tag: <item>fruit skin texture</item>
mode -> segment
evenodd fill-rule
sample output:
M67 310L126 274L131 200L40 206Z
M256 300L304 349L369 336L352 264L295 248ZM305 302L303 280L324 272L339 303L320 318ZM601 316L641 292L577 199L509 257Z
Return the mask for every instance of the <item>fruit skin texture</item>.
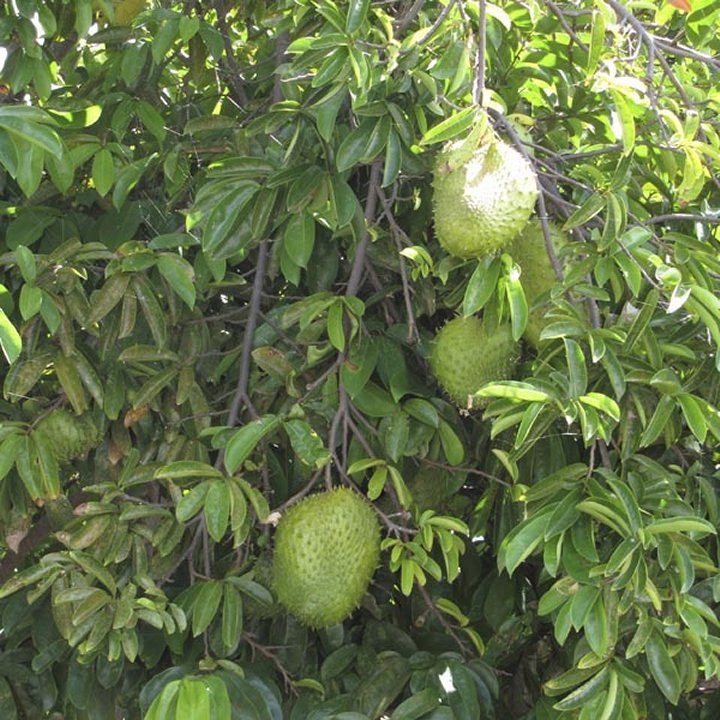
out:
M41 434L60 465L65 464L86 453L98 444L102 432L91 413L86 413L80 416L76 416L64 409L56 408L36 424L34 432Z
M275 548L273 562L273 588L279 601L303 623L315 628L327 627L338 623L348 616L359 604L365 593L379 561L380 549L380 527L374 511L369 504L356 493L346 488L339 488L313 495L291 507L279 522L275 535Z
M432 368L441 386L460 407L468 407L468 396L473 394L482 386L491 381L507 380L511 378L517 361L517 343L513 340L510 325L501 325L489 333L480 317L471 316L466 318L458 317L448 322L439 332L434 340L430 359Z
M521 281L529 308L533 308L538 298L552 290L558 282L546 251L543 231L538 221L532 221L508 248L508 252L521 269ZM537 348L540 342L540 334L548 323L545 316L550 304L546 302L530 311L526 328L523 336L528 343ZM554 225L550 225L550 233L556 255L567 242L567 236Z
M535 205L537 194L536 176L531 166L519 152L500 140L491 140L470 153L459 143L450 143L438 156L434 172L433 205L436 237L448 253L464 258L479 257L504 248L526 225Z

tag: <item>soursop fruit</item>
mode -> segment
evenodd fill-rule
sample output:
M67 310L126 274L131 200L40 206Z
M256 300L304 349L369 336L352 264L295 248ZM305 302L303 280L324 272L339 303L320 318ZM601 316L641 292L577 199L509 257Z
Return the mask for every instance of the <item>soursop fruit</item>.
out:
M430 360L433 371L440 384L450 397L461 407L468 407L468 397L488 382L506 380L512 377L517 361L517 343L513 340L510 325L502 325L489 332L481 318L472 316L455 318L447 323L438 333L433 343Z
M507 250L521 269L521 281L530 311L524 335L525 340L536 348L540 344L540 333L548 323L545 316L550 306L549 302L537 304L538 299L550 292L558 283L546 251L543 231L539 221L532 221L513 242ZM567 237L556 225L550 225L550 233L556 256L567 243Z
M76 416L67 410L60 408L53 410L36 425L34 432L40 434L60 465L66 464L78 457L82 456L98 444L101 438L101 429L91 412Z
M356 493L345 487L310 496L290 508L280 521L276 530L273 563L273 588L280 603L303 623L315 628L322 628L339 623L357 607L365 593L379 561L380 547L380 527L373 508Z
M536 176L532 167L520 153L505 142L493 138L472 152L468 152L462 141L448 144L438 155L434 172L433 195L433 208L436 236L443 247L451 254L464 258L479 257L504 248L526 225L533 210L537 196Z

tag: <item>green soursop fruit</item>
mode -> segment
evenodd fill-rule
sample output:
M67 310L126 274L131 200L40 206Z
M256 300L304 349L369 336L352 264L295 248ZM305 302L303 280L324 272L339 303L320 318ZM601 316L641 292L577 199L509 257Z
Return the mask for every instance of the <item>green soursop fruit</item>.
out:
M374 510L362 497L346 487L312 495L291 507L279 522L276 532L273 565L273 587L279 601L303 623L315 628L327 627L338 623L348 616L359 604L365 593L379 561L380 545L380 528Z
M536 306L538 299L550 292L558 283L546 251L543 231L539 221L532 221L507 249L521 269L521 281L530 311L524 337L533 347L538 347L542 330L549 323L544 316L550 307L548 301ZM556 226L551 225L550 230L552 242L557 255L567 242L567 236Z
M436 236L441 244L450 254L465 258L478 257L504 248L526 225L535 205L537 194L536 176L531 166L519 152L500 140L491 140L469 154L460 142L451 143L439 154L434 171L433 206Z
M472 316L467 318L459 317L448 322L438 333L433 343L430 360L433 371L441 386L460 407L468 407L468 397L488 382L511 379L517 360L517 343L513 340L510 325L502 325L489 332L480 318Z
M91 413L86 413L77 417L65 409L59 408L52 411L38 423L33 432L41 434L45 442L60 464L65 464L85 454L99 443L102 431Z

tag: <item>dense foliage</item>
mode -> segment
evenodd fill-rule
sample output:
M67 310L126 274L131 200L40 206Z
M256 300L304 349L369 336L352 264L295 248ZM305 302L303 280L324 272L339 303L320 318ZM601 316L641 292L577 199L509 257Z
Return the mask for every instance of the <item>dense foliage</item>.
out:
M11 0L0 7L0 42L6 53L0 74L0 342L4 355L0 409L0 613L0 718L316 720L530 718L716 718L720 712L720 576L717 563L720 328L720 127L718 0L622 3L618 0L447 0L254 0L242 3L159 0ZM345 622L316 631L299 624L271 595L273 527L286 508L311 491L348 484L370 498L383 526L382 559L362 606ZM558 282L523 290L523 246L474 260L450 257L435 239L432 217L433 161L445 141L483 142L492 132L531 162L540 188L534 219ZM509 322L517 345L515 378L486 384L469 410L450 401L429 370L433 335L456 314ZM530 316L534 342L520 339Z

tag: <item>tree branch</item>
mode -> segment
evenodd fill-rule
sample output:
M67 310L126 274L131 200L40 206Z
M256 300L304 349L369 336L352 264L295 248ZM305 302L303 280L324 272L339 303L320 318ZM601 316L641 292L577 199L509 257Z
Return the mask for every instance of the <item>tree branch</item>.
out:
M357 246L350 275L346 289L345 296L355 296L360 288L367 248L370 239L370 228L375 220L378 196L378 190L380 183L381 161L377 160L372 163L364 211L365 225L363 235Z
M265 278L269 248L268 240L263 240L260 245L251 297L249 314L243 337L241 363L236 391L229 411L227 424L231 427L235 425L239 416L241 406L244 402L253 416L257 415L247 394L251 362L252 345L260 311L262 286Z
M486 0L479 0L479 20L478 43L474 68L473 101L476 106L482 107L485 84L486 65L485 62L487 27L487 9Z

